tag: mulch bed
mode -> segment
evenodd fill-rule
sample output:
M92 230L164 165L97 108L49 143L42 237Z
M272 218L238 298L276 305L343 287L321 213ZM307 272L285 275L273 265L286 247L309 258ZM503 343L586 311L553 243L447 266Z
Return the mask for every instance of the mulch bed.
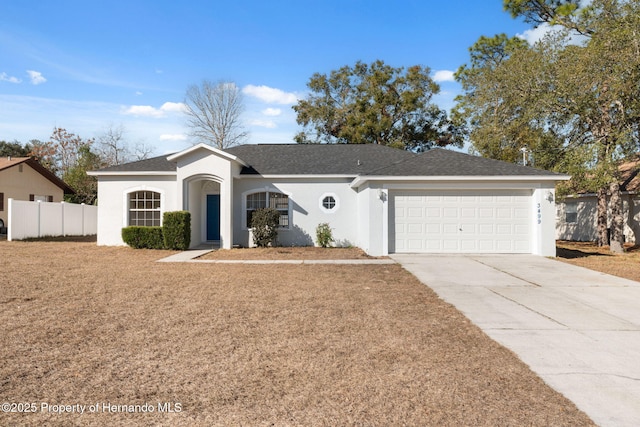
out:
M169 425L173 426L252 425L381 425L472 425L583 426L594 424L565 397L551 389L512 353L496 343L398 265L233 265L154 262L174 252L97 246L93 243L53 242L1 242L0 251L3 267L0 303L0 402L36 403L37 413L0 413L0 425ZM85 413L57 414L41 410L43 405L85 405Z

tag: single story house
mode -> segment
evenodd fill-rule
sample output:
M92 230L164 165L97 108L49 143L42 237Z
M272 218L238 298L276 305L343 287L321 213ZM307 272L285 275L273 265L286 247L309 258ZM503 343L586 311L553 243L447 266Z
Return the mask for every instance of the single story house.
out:
M556 236L557 240L580 241L597 241L597 195L593 193L582 193L575 195L568 196L558 200L556 210ZM620 176L620 187L623 205L624 231L624 238L626 242L636 244L640 243L640 159L621 163L618 169ZM611 216L609 211L609 226Z
M33 158L27 157L15 157L10 156L0 158L0 233L5 235L8 224L8 199L31 201L62 202L65 194L75 194L74 190L63 181Z
M395 253L528 253L549 256L555 256L555 184L568 176L443 149L433 149L420 154L373 144L274 144L242 145L222 150L200 144L176 153L89 172L98 179L98 245L122 245L121 228L132 225L153 226L161 225L163 211L188 210L192 215L192 247L207 241L225 248L251 245L250 220L254 209L272 207L281 212L278 245L314 245L317 224L329 223L338 245L354 245L375 257Z

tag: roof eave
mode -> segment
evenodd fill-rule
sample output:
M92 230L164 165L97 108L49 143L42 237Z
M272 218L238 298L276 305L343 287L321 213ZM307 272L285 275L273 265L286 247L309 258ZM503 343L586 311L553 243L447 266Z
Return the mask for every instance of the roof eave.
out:
M201 143L200 143L182 151L168 156L167 159L169 161L175 161L179 158L195 151L199 149L204 149L210 151L215 154L219 156L236 162L244 166L248 167L249 165L241 159L236 156L224 151L214 147Z
M410 182L439 181L458 182L471 181L476 182L480 181L487 182L505 182L509 181L532 182L550 182L566 181L570 179L570 175L512 175L504 176L476 175L464 176L460 175L446 176L357 176L350 184L352 188L357 188L370 181L399 182Z
M357 176L353 174L240 174L238 178L245 179L257 178L272 179L302 179L300 178L309 179L353 179Z
M172 171L86 171L87 175L92 176L176 176L178 172Z

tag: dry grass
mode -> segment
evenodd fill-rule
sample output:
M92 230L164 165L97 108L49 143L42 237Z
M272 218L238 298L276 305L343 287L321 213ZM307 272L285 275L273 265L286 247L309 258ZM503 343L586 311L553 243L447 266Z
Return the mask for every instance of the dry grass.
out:
M353 247L347 248L296 247L272 247L268 248L247 248L224 250L217 250L204 255L197 259L206 260L233 260L237 259L246 260L273 260L277 259L296 260L306 260L347 259L365 259L374 258L366 254L362 249Z
M640 247L634 246L626 246L624 254L615 255L610 252L609 247L598 247L595 243L589 242L573 242L559 241L557 244L557 256L559 260L572 264L613 275L637 281L640 281Z
M501 425L556 426L592 425L589 419L564 397L551 390L509 351L492 341L462 315L397 265L372 266L169 264L153 262L171 252L98 247L92 243L46 242L1 242L0 249L3 271L0 299L0 402L47 402L51 404L96 404L136 405L180 402L181 413L161 413L27 414L0 414L0 425L284 425L288 426L345 425Z

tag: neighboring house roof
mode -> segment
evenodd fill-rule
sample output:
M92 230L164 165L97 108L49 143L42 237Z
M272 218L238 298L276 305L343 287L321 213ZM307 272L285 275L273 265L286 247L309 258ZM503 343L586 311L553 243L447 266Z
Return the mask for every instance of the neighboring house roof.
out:
M624 193L629 193L633 194L640 193L640 154L634 159L628 160L622 163L618 166L620 190ZM564 196L568 198L579 197L594 197L596 193L585 190L579 190L576 194Z
M95 172L176 172L176 163L166 159L174 153L164 155L138 161L103 168Z
M436 148L421 154L374 144L249 144L229 148L224 151L240 159L248 166L243 167L242 174L277 175L314 175L377 176L399 177L406 176L477 176L510 177L516 176L543 177L553 176L563 180L565 176L542 170L479 157L444 149ZM129 173L158 172L176 172L176 163L168 160L174 153L149 159L105 168L91 174L96 174L116 172Z
M640 178L639 174L640 170L640 158L635 160L634 160L623 163L619 166L619 171L621 175L621 181L620 185L621 191L636 192L640 191Z
M13 157L9 156L0 158L0 171L22 164L26 164L39 173L44 177L63 190L64 194L75 194L75 191L63 181L33 158L27 157Z

